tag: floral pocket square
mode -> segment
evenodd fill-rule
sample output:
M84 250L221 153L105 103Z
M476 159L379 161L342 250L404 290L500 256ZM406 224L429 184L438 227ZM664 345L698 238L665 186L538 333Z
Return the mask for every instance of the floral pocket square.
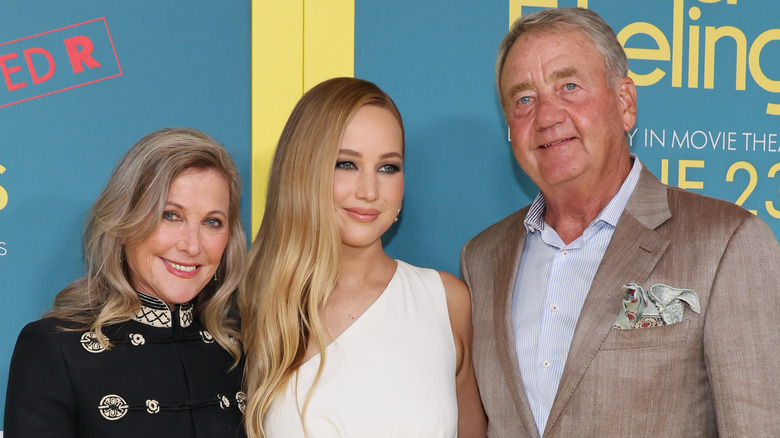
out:
M672 324L680 322L683 316L684 302L696 313L700 314L700 303L697 295L693 290L678 288L659 283L653 285L646 291L640 286L633 282L623 286L624 296L622 310L613 326L614 329L628 330L646 328Z

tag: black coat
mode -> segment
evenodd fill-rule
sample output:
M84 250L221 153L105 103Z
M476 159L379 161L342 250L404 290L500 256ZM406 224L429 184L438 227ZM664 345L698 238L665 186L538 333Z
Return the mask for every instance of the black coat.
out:
M142 295L143 308L133 320L104 328L104 334L111 338L112 348L103 350L90 331L62 331L67 324L51 318L27 324L19 336L11 362L5 412L5 438L89 438L131 438L177 437L228 438L245 436L241 423L245 397L240 388L243 364L231 370L233 358L214 341L194 316L190 304L180 305L171 313L162 301Z

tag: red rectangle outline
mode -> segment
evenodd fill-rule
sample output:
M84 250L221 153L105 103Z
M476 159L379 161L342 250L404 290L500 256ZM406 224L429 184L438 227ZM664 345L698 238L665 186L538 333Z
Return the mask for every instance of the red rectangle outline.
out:
M123 74L118 58L111 34L106 21L105 17L98 18L74 24L56 29L21 38L3 43L0 43L0 47L9 44L33 38L55 32L83 25L101 20L104 22L111 46L114 53L116 62L119 69L119 73L114 75L84 83L71 86L20 100L2 105L0 107L1 108L32 100L64 91L80 87L120 76Z

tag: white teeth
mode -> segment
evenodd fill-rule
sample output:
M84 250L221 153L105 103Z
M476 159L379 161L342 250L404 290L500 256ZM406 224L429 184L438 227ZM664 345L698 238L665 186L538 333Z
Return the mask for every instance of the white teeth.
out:
M190 272L194 271L197 267L197 265L189 266L184 266L164 259L164 261L172 267L178 270L185 272Z

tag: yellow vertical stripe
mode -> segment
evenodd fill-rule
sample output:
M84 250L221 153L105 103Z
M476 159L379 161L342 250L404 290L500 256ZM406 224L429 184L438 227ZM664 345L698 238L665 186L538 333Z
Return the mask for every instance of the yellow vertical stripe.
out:
M304 0L304 50L303 91L307 90L326 79L342 76L354 76L354 0Z
M251 235L255 234L260 225L264 209L268 175L273 154L281 131L294 105L304 92L321 81L335 76L354 76L354 0L287 0L283 2L270 0L253 0L252 5L252 129Z
M254 0L252 4L252 53L252 98L251 119L252 123L251 210L252 215L251 236L255 235L260 223L264 209L268 175L274 150L283 126L293 106L300 96L303 73L303 59L301 50L303 43L303 1Z

